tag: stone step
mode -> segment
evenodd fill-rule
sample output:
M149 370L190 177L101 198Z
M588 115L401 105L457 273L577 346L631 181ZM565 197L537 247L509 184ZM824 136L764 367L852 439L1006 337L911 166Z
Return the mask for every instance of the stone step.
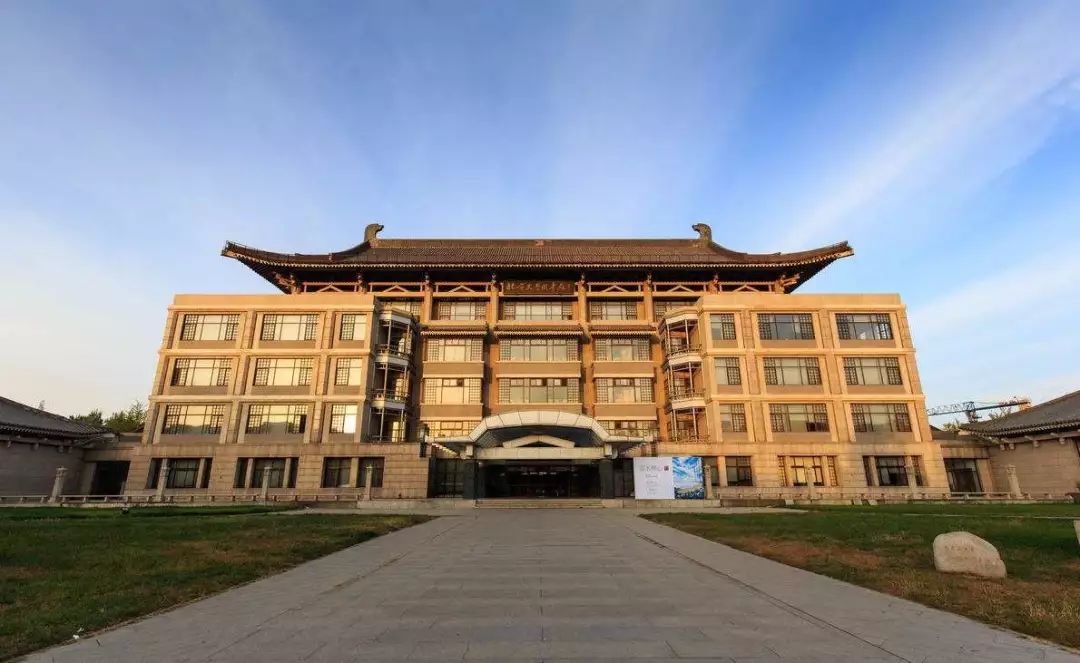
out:
M516 508L549 509L592 508L603 508L603 500L595 498L489 498L487 499L477 499L476 504L477 508Z

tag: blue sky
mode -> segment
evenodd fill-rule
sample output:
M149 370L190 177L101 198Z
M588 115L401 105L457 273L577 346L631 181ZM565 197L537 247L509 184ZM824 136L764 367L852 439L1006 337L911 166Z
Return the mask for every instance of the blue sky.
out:
M1080 2L505 2L62 2L10 0L0 9L0 394L62 412L118 408L148 393L167 304L176 292L269 292L270 286L238 264L217 255L226 238L272 250L324 252L354 246L367 222L382 222L387 236L689 237L694 222L709 222L719 243L745 251L790 250L849 240L857 251L804 286L804 292L901 292L910 310L926 394L931 404L1025 394L1039 401L1080 385Z

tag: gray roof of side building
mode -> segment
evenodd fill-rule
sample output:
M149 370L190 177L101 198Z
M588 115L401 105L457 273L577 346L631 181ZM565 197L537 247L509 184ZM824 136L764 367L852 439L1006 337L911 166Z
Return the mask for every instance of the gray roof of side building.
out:
M1080 390L1078 390L1029 408L988 421L962 425L963 429L977 434L993 436L1004 436L1063 431L1073 432L1080 429Z
M61 443L76 444L98 439L112 434L108 429L78 422L68 418L41 410L4 397L0 396L0 434L9 437L17 437L38 438Z

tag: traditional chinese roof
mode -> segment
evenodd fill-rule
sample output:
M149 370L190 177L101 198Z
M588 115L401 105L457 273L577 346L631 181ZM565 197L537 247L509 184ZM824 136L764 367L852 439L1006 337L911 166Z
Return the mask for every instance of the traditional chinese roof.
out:
M1066 432L1074 432L1080 429L1080 390L1078 390L1032 407L984 422L962 425L961 428L985 436L1008 436L1061 431Z
M633 268L652 269L675 268L782 272L788 275L800 274L802 282L836 259L854 255L851 247L845 242L806 251L787 253L754 254L735 251L712 242L710 228L704 224L694 225L698 238L670 239L382 239L377 236L383 227L377 223L367 226L364 242L346 250L319 254L288 254L256 249L228 241L221 255L237 259L281 287L270 275L274 272L316 271L320 272L381 269L474 269L535 268L608 269Z
M0 396L0 436L9 437L41 438L41 441L47 441L74 444L101 438L112 434L107 429L85 424L23 404Z

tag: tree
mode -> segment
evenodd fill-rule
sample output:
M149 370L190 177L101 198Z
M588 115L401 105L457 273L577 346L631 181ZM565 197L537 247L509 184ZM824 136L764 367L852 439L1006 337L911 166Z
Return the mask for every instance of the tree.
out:
M947 431L960 431L960 424L958 420L953 420L942 425L940 429Z
M146 409L143 403L136 401L126 410L119 411L113 413L109 418L104 421L104 426L115 433L128 433L140 431L145 422L146 414Z
M87 414L81 415L73 415L68 417L74 421L91 426L102 427L104 426L103 415L101 409L94 409Z

